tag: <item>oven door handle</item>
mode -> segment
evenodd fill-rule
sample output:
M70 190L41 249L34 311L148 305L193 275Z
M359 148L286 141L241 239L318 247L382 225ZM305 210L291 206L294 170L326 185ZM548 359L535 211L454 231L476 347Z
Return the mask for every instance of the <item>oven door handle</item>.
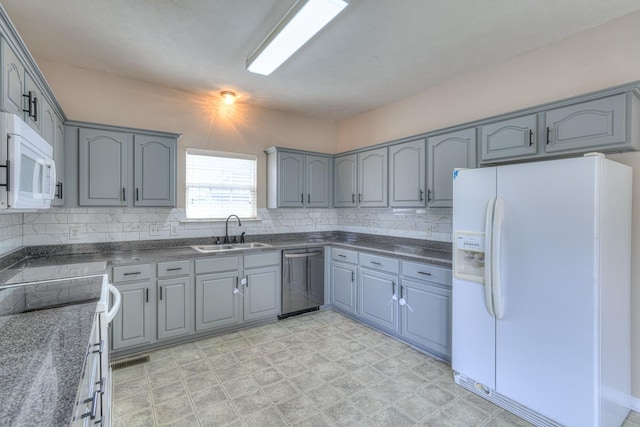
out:
M297 253L291 254L285 253L284 258L290 259L293 258L306 258L314 256L320 255L324 252L318 251L316 252Z
M113 285L109 283L109 292L113 295L114 301L112 308L106 313L106 318L108 324L112 321L119 309L121 304L121 295L117 288Z

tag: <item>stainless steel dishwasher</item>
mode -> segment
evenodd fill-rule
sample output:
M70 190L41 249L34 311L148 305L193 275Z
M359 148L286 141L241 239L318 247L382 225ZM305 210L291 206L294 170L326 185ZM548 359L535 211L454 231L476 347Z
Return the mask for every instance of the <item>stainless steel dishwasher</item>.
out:
M324 304L324 247L314 247L304 249L283 251L282 274L282 312L278 319L281 319L311 311L318 310L320 306Z

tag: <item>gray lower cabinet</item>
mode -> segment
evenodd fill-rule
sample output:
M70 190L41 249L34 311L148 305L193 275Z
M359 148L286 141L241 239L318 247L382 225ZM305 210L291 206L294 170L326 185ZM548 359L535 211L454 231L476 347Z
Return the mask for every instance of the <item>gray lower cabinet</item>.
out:
M144 281L126 284L116 284L117 287L121 294L121 308L117 313L112 323L112 349L117 350L124 349L130 347L144 345L155 341L154 336L155 330L154 326L155 316L155 288L149 279Z
M170 207L176 205L176 140L171 138L145 135L134 135L134 202L134 206L165 206Z
M241 283L244 287L244 296L243 300L244 306L243 317L244 321L249 321L273 317L277 316L281 311L281 251L275 252L265 252L245 255L243 261L244 266L243 277Z
M400 305L401 315L401 336L448 359L451 357L451 290L434 284L429 284L407 279L401 279L400 298L405 300L406 304Z
M475 168L477 163L476 152L476 128L472 128L435 136L427 139L427 207L453 207L453 171L457 168Z
M537 132L538 114L531 114L524 116L506 120L481 126L478 130L478 135L480 142L480 158L482 162L487 162L531 156L536 154L538 149Z
M426 203L425 184L426 175L425 166L426 159L425 152L425 139L417 140L395 145L389 147L389 207L424 207Z
M337 156L334 160L334 207L356 207L357 205L357 155L352 153L351 155Z
M544 143L546 153L560 153L569 151L581 151L592 148L601 148L609 146L625 146L627 141L627 98L625 94L618 95L581 103L551 110L544 113L544 117L546 129L546 137Z
M240 300L243 294L239 281L241 274L241 257L235 256L228 257L216 257L208 259L196 259L195 264L196 275L195 280L195 331L211 330L229 326L240 323L242 319Z
M166 339L188 334L191 332L191 318L193 314L193 300L191 295L192 281L189 276L175 278L161 279L157 280L158 296L158 339Z
M367 268L360 268L358 283L358 316L369 323L387 330L398 332L397 300L398 282L397 276L372 270Z
M78 196L78 205L83 206L127 206L127 188L130 135L126 133L97 129L79 128L78 155L79 159Z
M331 306L352 314L356 314L356 279L357 269L356 265L351 265L333 261L331 265L330 279L331 299Z
M196 321L195 327L196 331L201 331L219 328L239 323L241 320L241 314L238 299L242 295L233 292L238 288L239 277L237 271L221 273L198 275L196 279L195 317Z

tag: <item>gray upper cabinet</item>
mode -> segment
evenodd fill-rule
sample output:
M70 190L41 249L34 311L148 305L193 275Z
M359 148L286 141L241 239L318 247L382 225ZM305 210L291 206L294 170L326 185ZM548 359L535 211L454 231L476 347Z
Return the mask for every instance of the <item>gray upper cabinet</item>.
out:
M489 162L499 160L530 156L537 154L537 113L525 116L511 119L485 125L480 127L478 131L479 135L481 153L480 157L482 162Z
M361 207L386 207L388 204L388 151L387 147L371 150L358 153L358 205Z
M42 105L41 120L41 136L48 142L53 146L55 145L55 136L57 121L57 117L54 110L46 99L43 99L41 105Z
M476 168L476 133L475 128L472 128L427 138L427 206L432 207L453 207L453 180L452 176L454 168Z
M334 207L357 207L357 202L356 198L357 194L357 154L351 154L349 155L339 156L334 158Z
M325 208L330 206L331 195L330 191L331 173L331 156L284 149L277 147L273 147L265 151L267 155L267 207L271 209L278 208Z
M176 202L176 148L175 139L143 135L134 135L134 206L175 206Z
M52 202L52 206L63 206L65 199L64 200L65 192L64 186L65 178L65 154L64 150L65 144L64 126L60 118L56 117L55 131L54 144L53 157L56 167L56 188L55 197Z
M2 42L3 65L2 100L2 110L24 117L24 107L28 101L23 97L25 85L25 71L24 67L14 52L4 39Z
M426 202L425 187L425 139L418 140L404 143L389 147L389 207L424 207Z
M546 130L545 151L549 153L563 152L581 150L626 144L627 138L626 131L627 122L626 118L627 102L625 93L618 95L551 110L544 113Z
M172 207L176 205L177 134L165 133L77 122L67 122L64 128L64 156L66 165L78 165L77 174L75 170L67 171L64 192L65 196L65 205L69 207L80 206ZM78 195L77 202L74 194Z
M79 206L127 206L127 200L128 157L129 137L127 133L102 130L80 128L79 133L79 143L78 147L79 163Z
M299 154L284 152L280 152L278 155L279 170L278 171L278 207L304 207L304 195L305 191L304 184L304 156Z
M305 170L306 174L305 178L306 207L315 208L327 208L330 204L330 190L329 186L330 168L330 158L317 156L305 155Z

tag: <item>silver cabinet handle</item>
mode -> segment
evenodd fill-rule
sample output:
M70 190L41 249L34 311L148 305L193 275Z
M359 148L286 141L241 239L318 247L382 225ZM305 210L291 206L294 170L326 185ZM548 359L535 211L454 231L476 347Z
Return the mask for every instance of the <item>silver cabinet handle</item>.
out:
M102 391L98 390L93 393L93 397L85 400L84 403L88 403L88 402L92 401L92 404L91 411L84 414L82 414L80 418L84 418L89 417L92 419L95 419L97 411L97 404L99 396L101 392Z
M352 271L351 274L352 272L352 283L355 282L355 272Z
M403 296L403 288L405 287L401 285L400 288L400 297L402 300Z
M424 275L431 276L432 274L433 273L419 271L418 273Z
M355 203L355 195L356 194L352 193L352 203L356 204Z
M304 195L302 192L301 197L301 203L304 203Z
M551 142L550 136L551 130L549 126L547 126L546 129L546 145L549 145Z
M358 196L358 202L361 203L362 203L362 193L359 193Z
M423 195L424 193L424 191L420 189L419 192L419 200L421 203L424 199Z
M91 352L93 353L97 353L102 354L103 352L104 344L104 340L100 340L100 342L95 344L93 344L93 347L97 346L99 347L98 350L95 350Z
M394 281L392 281L392 296L395 295L396 291L395 292L396 285Z
M159 291L159 299L162 300L163 298L163 294L162 290L163 288L164 287L160 286Z
M310 204L311 202L310 198L310 194L309 192L307 199L307 203Z
M529 146L533 146L533 130L531 129L529 129Z
M125 276L136 275L141 274L141 272L130 272L122 274Z
M338 256L342 258L346 258L346 255L342 254L338 254Z
M431 191L429 188L427 191L427 202L430 202L431 200Z
M374 261L370 261L370 263L376 265L381 266L382 264L380 262Z
M182 267L177 267L175 268L169 268L165 270L167 271L178 271L182 270Z

